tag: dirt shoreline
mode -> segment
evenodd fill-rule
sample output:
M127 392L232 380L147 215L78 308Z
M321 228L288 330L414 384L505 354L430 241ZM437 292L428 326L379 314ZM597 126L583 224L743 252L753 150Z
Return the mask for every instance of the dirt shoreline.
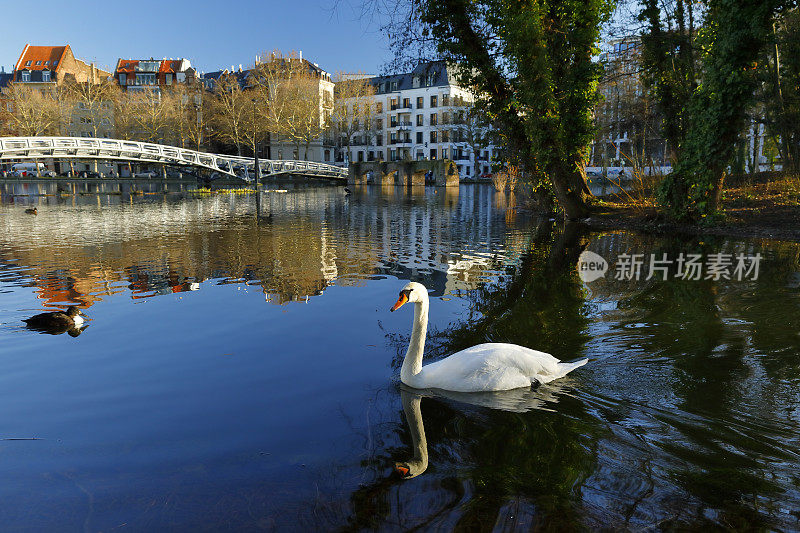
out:
M751 216L746 220L730 221L708 226L697 224L678 223L667 220L655 213L647 214L630 213L625 207L595 213L580 222L593 230L631 230L659 235L677 234L695 236L711 235L744 238L754 238L800 242L800 208L786 213L777 211Z
M633 230L661 235L674 234L697 236L709 235L748 238L768 239L800 242L800 180L794 177L782 176L772 181L746 184L726 189L723 202L723 220L717 224L678 223L665 216L662 211L656 208L653 198L638 197L637 201L617 198L601 199L588 219L581 222L590 228L600 230Z

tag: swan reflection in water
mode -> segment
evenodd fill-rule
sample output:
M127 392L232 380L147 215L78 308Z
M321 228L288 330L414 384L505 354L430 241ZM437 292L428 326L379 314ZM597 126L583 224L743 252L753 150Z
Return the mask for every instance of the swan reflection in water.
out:
M411 479L424 473L428 467L429 457L421 409L421 401L422 397L440 398L462 404L518 413L523 413L531 410L556 411L548 406L557 403L560 395L564 393L570 378L563 378L557 382L544 384L531 388L521 388L503 391L499 391L464 393L437 389L414 389L401 384L401 399L403 410L412 440L412 459L395 463L395 471L404 479Z

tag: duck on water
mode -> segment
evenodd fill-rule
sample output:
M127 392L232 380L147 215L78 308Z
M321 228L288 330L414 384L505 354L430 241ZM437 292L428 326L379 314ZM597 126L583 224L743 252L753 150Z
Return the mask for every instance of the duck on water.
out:
M67 332L71 336L75 337L81 334L88 325L84 325L84 319L85 315L75 306L70 306L65 312L57 311L41 313L24 320L28 328L42 332L56 335Z

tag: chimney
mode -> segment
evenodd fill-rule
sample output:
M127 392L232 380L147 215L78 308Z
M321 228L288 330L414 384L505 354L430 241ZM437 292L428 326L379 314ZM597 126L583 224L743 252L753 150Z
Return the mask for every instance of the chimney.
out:
M300 50L299 53L299 58L302 62L303 57L302 56L302 50Z

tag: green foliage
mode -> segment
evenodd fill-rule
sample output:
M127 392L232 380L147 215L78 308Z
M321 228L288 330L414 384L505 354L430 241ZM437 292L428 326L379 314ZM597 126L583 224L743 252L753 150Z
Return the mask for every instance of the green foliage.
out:
M648 29L642 36L642 81L649 89L656 103L656 108L662 118L662 131L673 160L677 157L679 147L682 146L686 131L686 124L684 120L684 106L696 88L696 74L698 58L698 49L695 45L695 18L692 1L676 0L674 11L666 13L666 20L662 20L661 3L657 0L642 0L642 10L639 15L639 20L646 23Z
M768 132L779 141L777 147L785 169L797 172L800 168L800 9L795 8L782 13L778 17L768 44L763 51L759 63L759 79L763 84L763 92L759 95L763 101L764 109L764 119Z
M437 42L441 54L462 66L459 73L461 83L474 89L479 96L481 105L499 131L512 163L523 169L533 182L535 189L552 191L568 218L579 217L587 213L587 192L583 170L593 133L592 109L597 100L597 83L601 73L600 66L591 59L596 54L600 23L610 15L611 3L607 0L529 0L514 2L499 0L419 0L421 19Z
M673 217L680 219L705 219L717 217L724 179L730 165L735 164L738 137L743 128L747 111L753 101L758 79L756 72L757 60L772 30L773 17L781 1L745 2L737 0L713 0L707 3L705 23L695 41L692 30L679 25L677 30L665 31L661 21L662 14L655 0L644 0L640 20L648 21L648 31L643 40L645 47L643 62L647 81L664 116L664 134L677 156L674 170L664 181L659 191L659 199ZM701 82L695 87L696 72L694 50L701 50ZM691 8L691 3L679 0L675 3L680 9ZM676 17L679 23L685 18L681 15Z

